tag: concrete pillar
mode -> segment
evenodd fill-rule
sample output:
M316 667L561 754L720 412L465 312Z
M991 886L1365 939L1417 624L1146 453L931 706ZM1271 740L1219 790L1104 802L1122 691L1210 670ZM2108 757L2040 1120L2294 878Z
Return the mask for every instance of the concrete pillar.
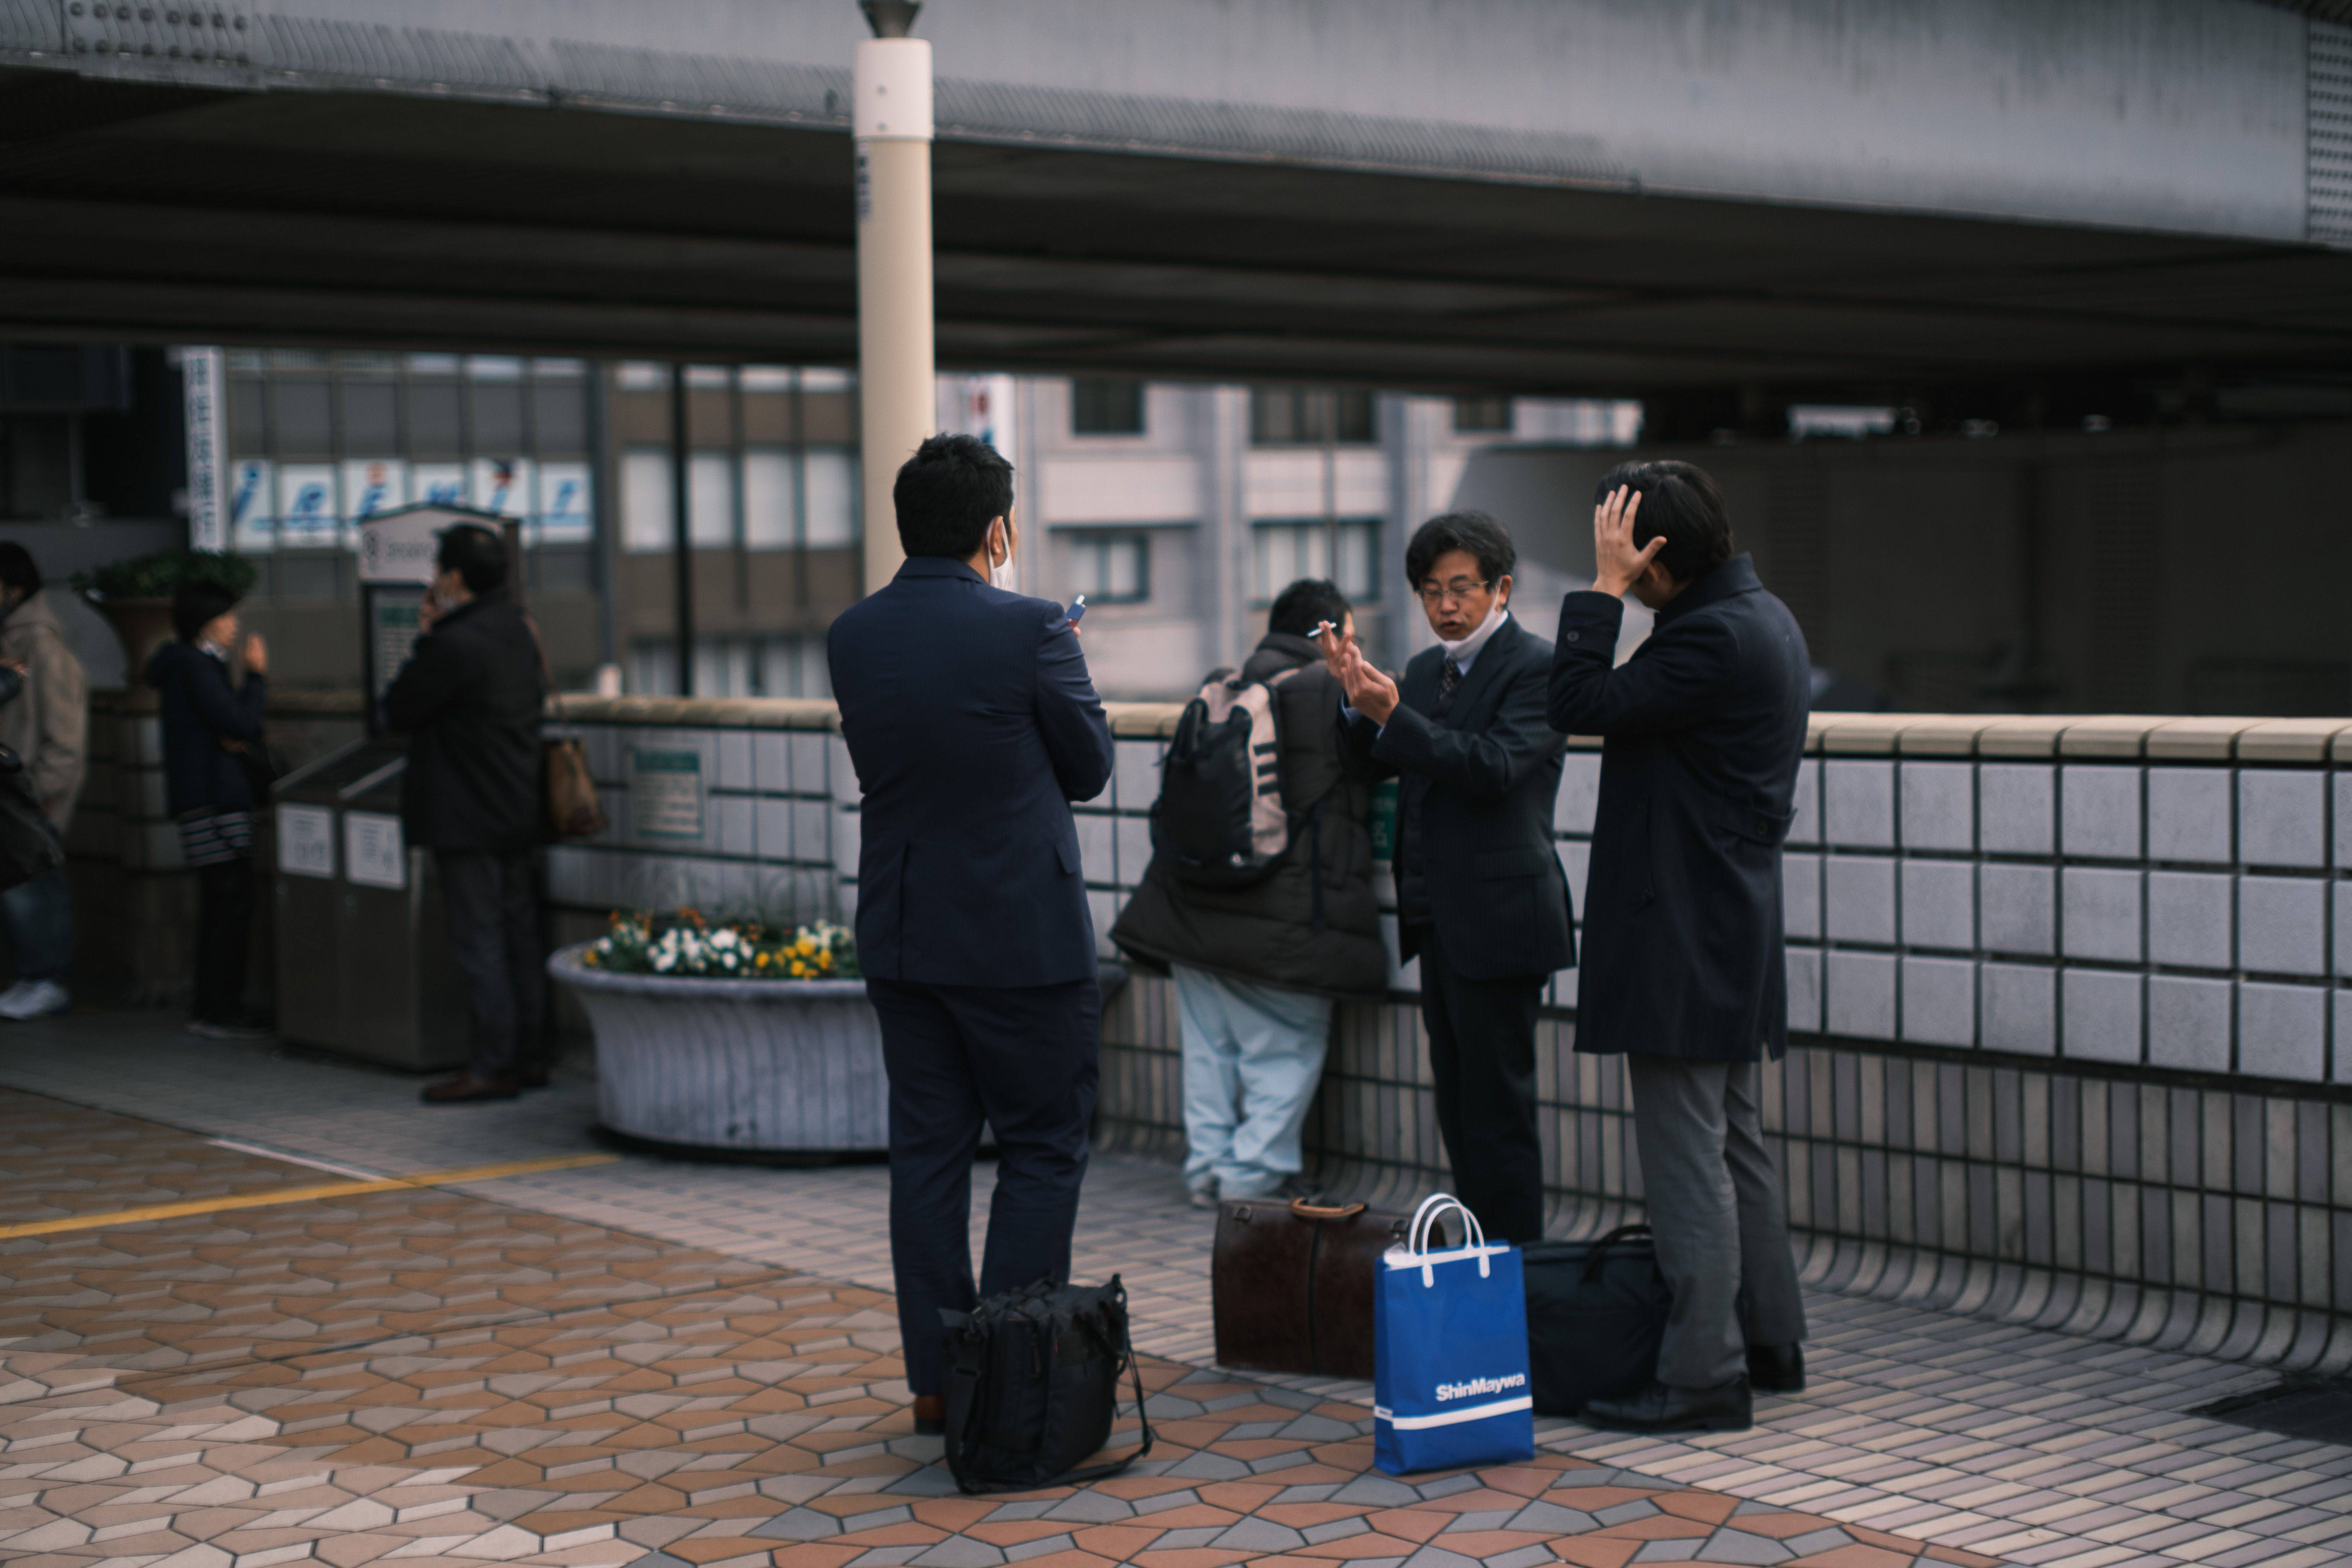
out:
M905 36L916 6L902 3L865 5L877 37L857 44L853 83L859 311L862 503L866 591L872 592L889 581L903 558L890 495L894 475L934 426L934 341L929 142L933 135L931 55L928 42Z

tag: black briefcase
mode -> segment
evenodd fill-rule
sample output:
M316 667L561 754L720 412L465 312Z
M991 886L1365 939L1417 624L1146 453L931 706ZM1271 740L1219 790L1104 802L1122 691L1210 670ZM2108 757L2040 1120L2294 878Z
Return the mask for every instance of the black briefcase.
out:
M1534 1407L1541 1415L1570 1415L1596 1398L1624 1396L1653 1380L1673 1299L1657 1263L1648 1225L1622 1226L1596 1241L1535 1243L1523 1248L1523 1264Z

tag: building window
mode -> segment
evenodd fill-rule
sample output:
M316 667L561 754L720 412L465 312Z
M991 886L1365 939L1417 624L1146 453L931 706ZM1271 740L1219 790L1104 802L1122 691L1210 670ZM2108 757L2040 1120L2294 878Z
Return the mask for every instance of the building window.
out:
M1071 395L1072 433L1077 436L1141 436L1146 430L1143 383L1129 379L1080 376L1073 381Z
M1367 444L1375 441L1373 396L1369 391L1264 386L1251 390L1251 440L1255 445Z
M1453 404L1453 430L1458 434L1509 434L1514 426L1512 400L1507 397L1486 396L1483 397L1457 397Z
M1090 604L1140 603L1150 597L1150 536L1146 533L1081 532L1065 536L1071 556L1069 579L1073 594L1084 593Z
M1367 604L1378 598L1380 519L1349 518L1336 521L1259 521L1252 529L1252 597L1256 605L1269 605L1286 585L1304 577L1332 580L1353 603Z

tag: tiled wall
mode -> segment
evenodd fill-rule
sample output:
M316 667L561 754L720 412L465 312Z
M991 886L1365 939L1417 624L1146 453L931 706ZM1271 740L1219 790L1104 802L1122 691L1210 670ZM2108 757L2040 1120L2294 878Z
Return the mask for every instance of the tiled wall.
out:
M2205 721L1870 717L1815 724L1787 868L1794 1048L1765 1074L1767 1121L1786 1169L1790 1209L1814 1279L2055 1325L2307 1364L2352 1361L2352 751L2336 752L2333 726ZM774 902L772 889L855 910L856 783L823 705L577 703L614 823L606 842L551 852L551 887L576 910L689 900L718 908ZM1397 1204L1445 1180L1410 968L1386 1001L1346 1005L1308 1133L1322 1175L1354 1195ZM1619 1064L1573 1052L1575 973L1558 975L1539 1042L1541 1117L1555 1227L1590 1230L1637 1209L1642 1190ZM1172 988L1138 975L1106 1013L1099 1133L1111 1145L1172 1155L1182 1147ZM1148 814L1170 708L1118 707L1118 762L1111 788L1076 811L1097 928L1106 931L1149 859ZM630 744L698 747L711 784L708 834L692 845L633 843L624 784ZM1597 750L1572 750L1555 816L1560 854L1580 904L1599 773Z
M2352 1081L2352 771L2275 762L1826 756L1807 767L1798 833L1785 861L1792 1026L1851 1039L1892 1041L2315 1083Z

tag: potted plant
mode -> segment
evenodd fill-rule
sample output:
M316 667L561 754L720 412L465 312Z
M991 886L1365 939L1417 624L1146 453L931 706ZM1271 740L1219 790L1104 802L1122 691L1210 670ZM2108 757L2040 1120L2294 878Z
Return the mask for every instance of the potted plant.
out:
M173 597L183 585L194 582L215 582L240 598L252 590L257 569L246 558L228 552L179 549L152 552L73 574L72 583L108 618L125 649L131 683L135 687L155 648L173 636L170 613Z
M632 1140L743 1152L835 1155L887 1150L887 1091L877 1019L865 994L850 931L831 922L795 924L745 919L711 921L689 908L669 913L615 913L604 937L562 948L550 958L549 973L580 996L596 1040L600 1121L608 1131Z

